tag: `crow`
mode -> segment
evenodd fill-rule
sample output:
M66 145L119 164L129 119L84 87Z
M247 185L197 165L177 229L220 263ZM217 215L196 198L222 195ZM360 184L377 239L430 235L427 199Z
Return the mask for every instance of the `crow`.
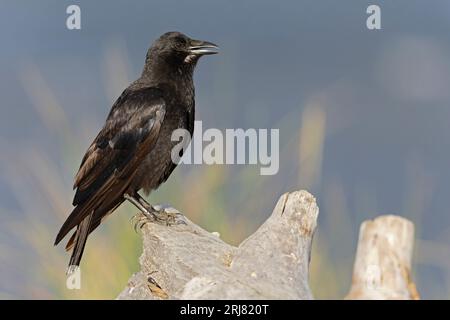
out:
M154 208L137 192L141 190L147 195L167 180L177 164L172 161L171 151L178 142L171 141L172 132L177 129L185 129L193 135L195 106L193 75L196 64L201 56L218 53L218 47L210 42L192 39L179 32L168 32L159 37L149 48L141 76L123 91L112 107L104 125L86 152L74 180L75 195L73 201L73 210L62 226L55 240L55 246L75 227L77 228L66 245L66 251L72 250L68 271L69 275L79 267L88 235L99 226L103 219L111 213L126 200L136 206L148 219L158 222L167 222L169 218L163 210Z

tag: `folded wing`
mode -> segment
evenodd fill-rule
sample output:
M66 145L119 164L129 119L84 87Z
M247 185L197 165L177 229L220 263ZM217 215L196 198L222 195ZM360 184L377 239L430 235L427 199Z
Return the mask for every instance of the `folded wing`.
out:
M101 219L124 201L123 196L130 184L140 163L152 149L158 138L159 133L165 114L165 104L160 90L156 88L145 88L134 91L126 90L116 102L111 111L104 127L87 150L75 179L74 186L77 190L73 201L75 207L61 228L55 240L55 245L59 243L70 230L79 225L88 215L92 215L84 232L90 233L100 223ZM76 233L68 245L76 241Z

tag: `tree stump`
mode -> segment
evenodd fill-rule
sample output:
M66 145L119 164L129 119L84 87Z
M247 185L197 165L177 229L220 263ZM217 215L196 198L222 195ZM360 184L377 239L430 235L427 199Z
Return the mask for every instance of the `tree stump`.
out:
M143 252L140 258L141 270L131 277L125 289L119 294L118 299L309 299L313 298L308 282L311 247L319 210L314 197L305 190L283 194L278 201L271 215L259 229L236 248L222 241L217 233L208 232L185 218L186 224L176 225L168 227L148 222L142 229L143 241ZM345 299L418 299L419 295L411 278L411 259L413 250L414 226L409 220L396 216L381 216L372 221L365 221L361 226L351 289Z
M353 273L352 285L349 293L345 299L405 299L409 300L414 299L419 299L419 295L411 276L411 263L413 250L414 236L414 224L408 220L401 217L389 215L379 217L371 221L366 221L361 225L357 250Z
M140 258L141 270L131 277L127 286L117 299L313 299L308 282L309 264L312 240L315 229L319 210L314 197L306 191L299 191L285 194L279 199L272 214L260 228L237 247L229 245L221 240L217 233L208 232L186 219L186 225L178 225L167 227L156 224L148 223L142 228L143 240L143 252Z

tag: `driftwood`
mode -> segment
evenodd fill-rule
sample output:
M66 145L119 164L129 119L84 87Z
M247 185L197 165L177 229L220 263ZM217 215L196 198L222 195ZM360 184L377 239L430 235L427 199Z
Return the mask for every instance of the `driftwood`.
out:
M396 216L389 215L379 217L372 221L366 221L361 226L356 256L353 273L352 286L346 299L419 299L419 295L413 282L411 276L411 262L413 250L414 232L414 226L409 220Z
M118 299L309 299L313 298L308 282L311 247L319 210L314 197L306 191L297 191L281 196L272 214L260 228L237 247L229 245L221 240L219 234L206 231L184 217L185 224L179 224L168 227L148 222L142 229L143 241L143 252L140 258L141 270L131 277L125 289L119 294ZM418 297L409 274L412 248L413 228L412 224L404 219L392 216L379 218L372 222L366 222L362 225L352 288L347 299L398 298L406 299ZM372 274L364 270L378 270L375 266L380 268L376 275L382 276L384 280L377 282ZM367 276L373 282L367 283ZM390 275L388 282L384 277ZM402 281L398 281L397 277L402 277Z
M308 284L308 267L312 238L316 225L318 210L314 197L305 191L286 193L280 198L270 218L252 235L237 247L226 244L214 233L207 232L186 219L187 224L168 227L147 223L142 230L144 251L140 259L142 269L130 279L128 287L119 295L119 299L153 299L157 298L190 299L311 299L312 295Z

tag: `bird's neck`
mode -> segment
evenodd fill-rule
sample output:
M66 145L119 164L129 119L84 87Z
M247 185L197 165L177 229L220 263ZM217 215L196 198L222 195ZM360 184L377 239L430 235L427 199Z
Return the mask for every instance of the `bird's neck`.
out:
M155 61L152 63L146 63L143 72L139 81L149 86L162 87L171 87L179 96L192 96L193 99L194 90L193 75L195 64L181 64L165 63L165 61Z
M166 81L187 82L192 81L195 63L186 63L175 61L168 61L164 59L160 58L158 59L151 59L147 60L142 73L141 78L153 82L168 82Z

